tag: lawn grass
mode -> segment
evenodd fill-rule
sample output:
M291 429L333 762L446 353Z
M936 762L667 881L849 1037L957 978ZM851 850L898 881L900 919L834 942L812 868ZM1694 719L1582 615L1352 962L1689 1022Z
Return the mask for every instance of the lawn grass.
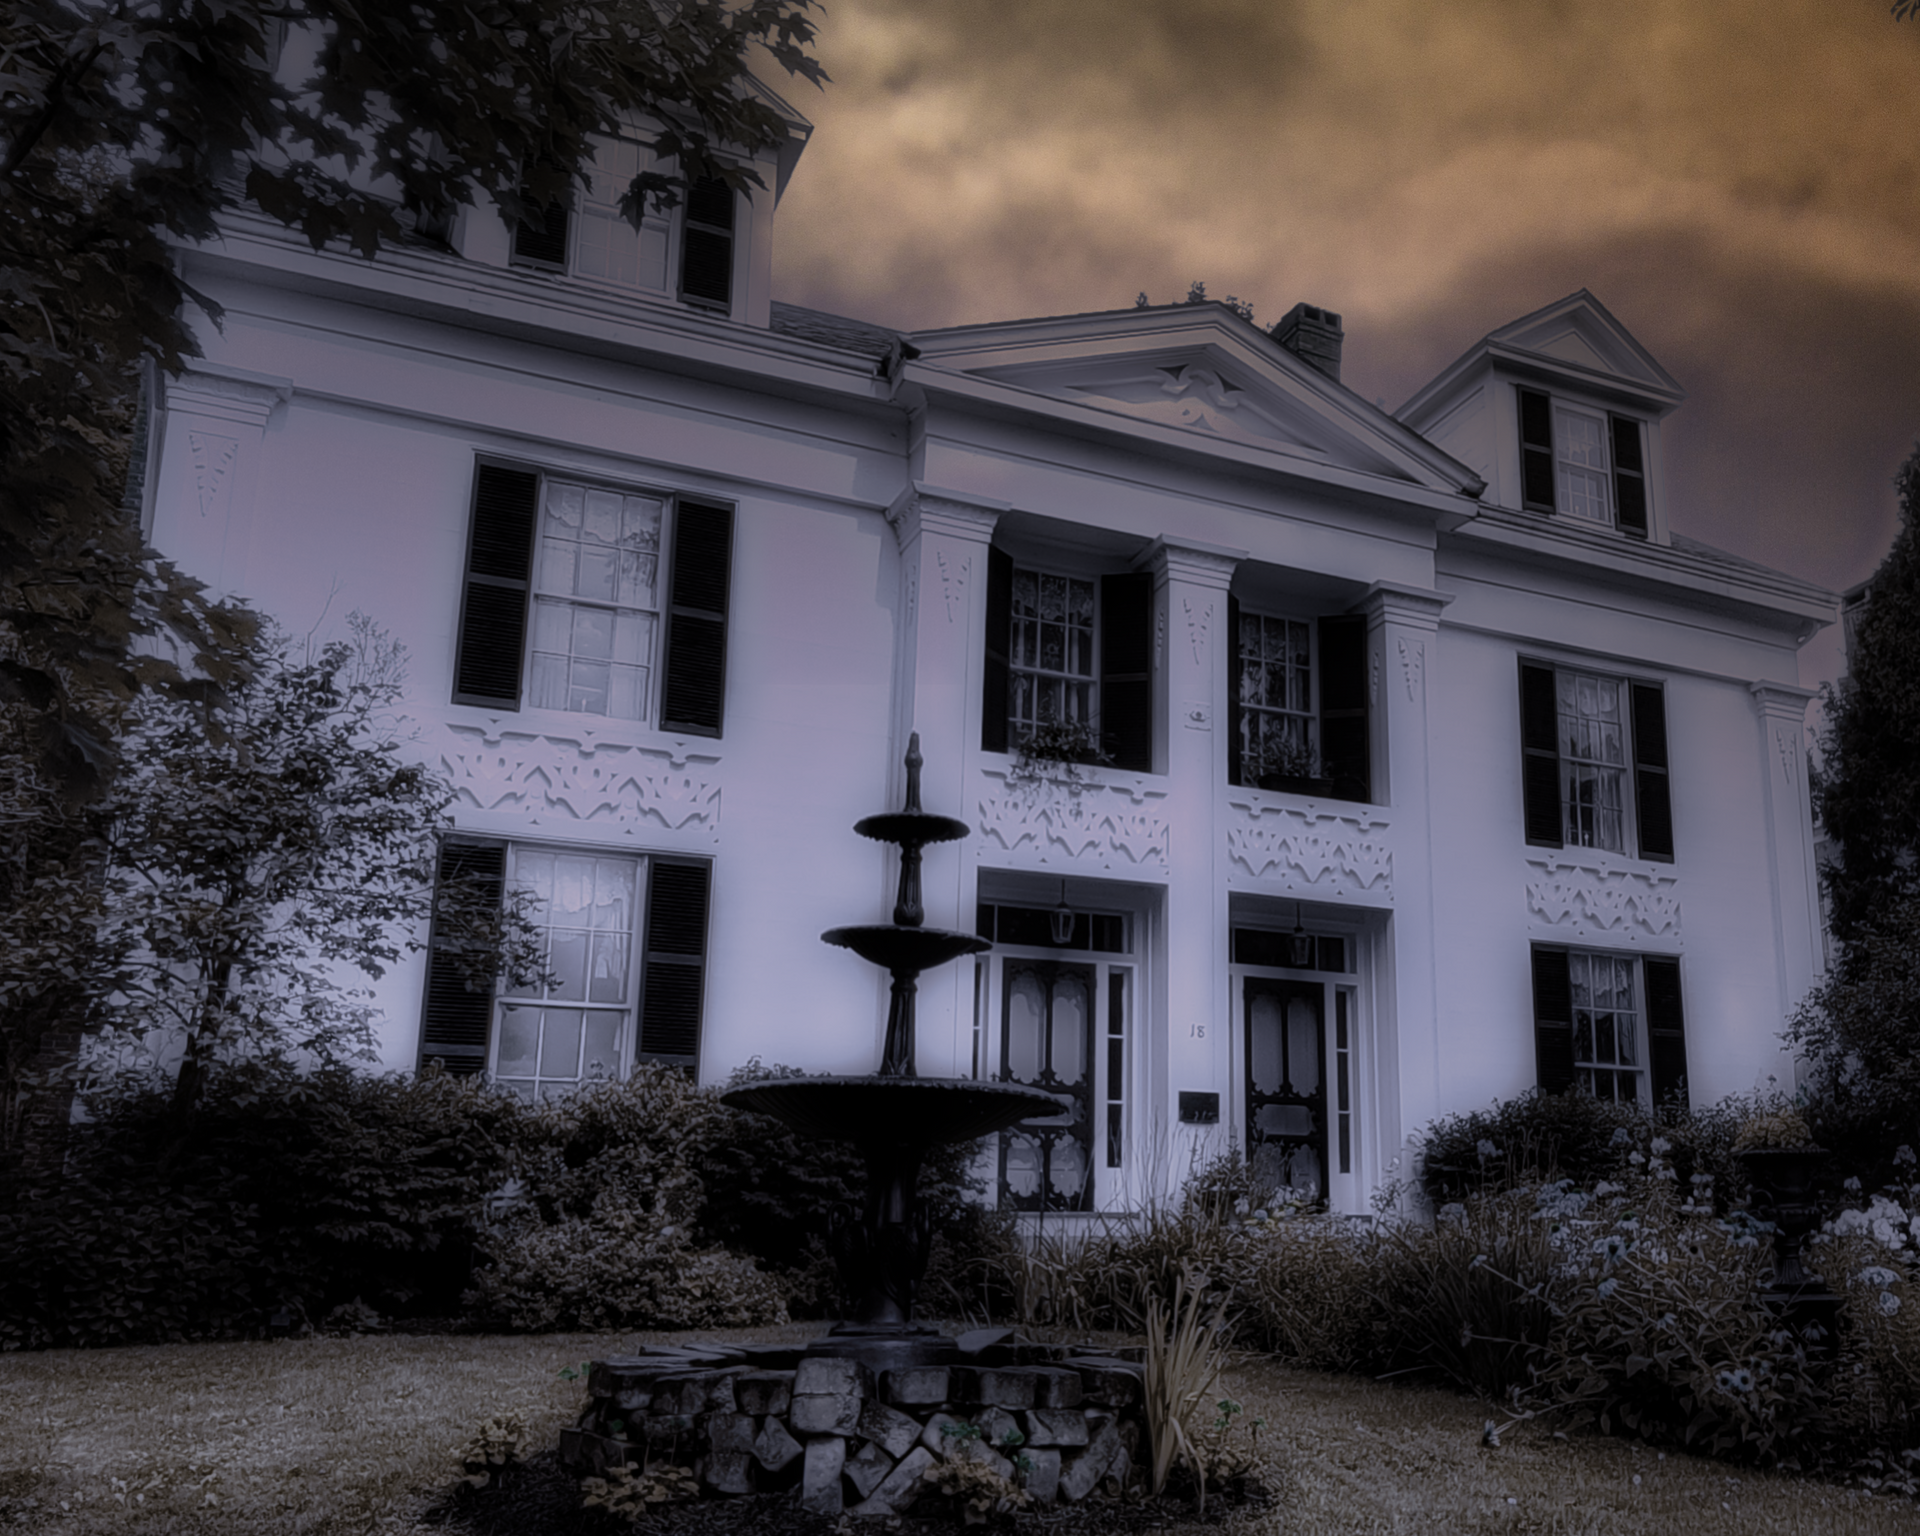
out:
M167 1346L0 1356L0 1532L133 1536L338 1536L425 1531L417 1517L459 1474L455 1451L486 1417L511 1410L527 1418L536 1448L551 1447L582 1405L582 1383L561 1379L561 1368L648 1340L692 1336L623 1334L527 1337L371 1337ZM1255 1360L1228 1373L1217 1392L1243 1404L1243 1419L1264 1418L1260 1446L1272 1465L1277 1505L1232 1523L1246 1533L1682 1533L1686 1536L1920 1536L1920 1507L1785 1477L1757 1474L1582 1433L1559 1441L1543 1426L1518 1427L1496 1448L1482 1445L1483 1405L1436 1388L1299 1372ZM700 1337L803 1340L821 1331L817 1323L777 1330L711 1331Z

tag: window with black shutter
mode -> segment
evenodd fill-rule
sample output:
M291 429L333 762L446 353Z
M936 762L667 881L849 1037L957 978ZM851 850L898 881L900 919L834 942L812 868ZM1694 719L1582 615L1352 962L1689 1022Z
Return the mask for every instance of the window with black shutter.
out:
M1573 1021L1568 950L1537 945L1532 947L1532 980L1537 1086L1542 1094L1563 1093L1574 1086Z
M649 879L638 1059L698 1067L711 871L705 862L653 859Z
M982 751L1005 752L1009 746L1009 658L1013 573L1013 558L1004 550L990 547L988 557L982 708Z
M520 223L515 230L513 251L515 262L562 270L567 266L570 216L566 202L557 200L538 209L535 220Z
M485 1069L494 1004L493 981L471 937L476 920L498 912L503 899L506 846L448 841L440 848L418 1056L420 1066L436 1060L451 1074L474 1075Z
M1359 616L1330 616L1308 619L1250 611L1230 595L1228 606L1228 782L1362 803L1370 799L1370 748L1366 681L1366 620Z
M540 486L538 473L481 462L476 473L453 691L453 702L517 709L520 703L533 540Z
M723 179L710 177L695 181L686 195L686 213L683 226L680 289L683 300L705 307L728 308L731 298L735 194Z
M1524 836L1528 844L1549 847L1591 847L1619 853L1629 852L1629 827L1638 857L1668 863L1675 857L1663 691L1661 685L1611 677L1521 659L1519 671Z
M1153 765L1153 706L1151 664L1153 577L1148 572L1105 575L1100 581L1101 630L1101 666L1098 704L1102 747L1115 768L1151 772Z
M1550 397L1543 392L1522 387L1517 389L1521 459L1523 505L1527 510L1555 511L1555 466Z
M1648 532L1648 512L1640 424L1633 419L1614 415L1609 417L1617 525L1624 531L1645 538Z
M661 719L661 728L714 737L722 735L726 665L726 639L733 523L732 508L682 499L675 511Z
M1643 962L1645 983L1648 1056L1653 1102L1658 1107L1688 1108L1689 1098L1679 962L1678 958L1647 956Z
M1366 678L1366 619L1362 616L1326 616L1318 620L1318 650L1320 697L1320 744L1323 775L1333 780L1333 798L1364 803L1370 799L1370 740Z

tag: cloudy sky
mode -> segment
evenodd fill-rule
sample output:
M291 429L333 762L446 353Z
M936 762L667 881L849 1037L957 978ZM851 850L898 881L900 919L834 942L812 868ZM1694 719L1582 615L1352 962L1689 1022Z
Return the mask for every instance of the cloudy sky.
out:
M776 258L779 297L906 328L1124 307L1142 290L1158 303L1183 297L1191 280L1250 301L1268 325L1300 299L1343 313L1346 383L1393 408L1486 331L1583 286L1593 291L1690 392L1666 430L1681 532L1840 589L1871 574L1898 524L1889 480L1920 432L1920 22L1893 22L1886 0L827 0L819 51L833 84L790 91L817 129L783 204ZM1802 652L1803 681L1838 674L1837 625Z

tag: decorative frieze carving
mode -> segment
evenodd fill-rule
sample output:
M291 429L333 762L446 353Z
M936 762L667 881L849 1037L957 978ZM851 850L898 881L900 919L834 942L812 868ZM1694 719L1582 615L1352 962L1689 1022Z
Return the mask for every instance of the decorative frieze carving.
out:
M966 584L971 568L971 556L956 556L941 548L935 552L947 617L950 624L955 620L964 598Z
M1529 857L1526 896L1530 914L1538 923L1571 928L1576 936L1597 932L1623 937L1678 938L1681 918L1677 876L1650 871L1567 860L1550 854L1542 857Z
M596 738L591 732L565 735L463 723L448 723L440 761L461 803L483 811L503 810L563 817L584 823L647 822L676 832L688 829L718 833L721 788L704 775L718 759Z
M1197 604L1191 597L1182 597L1181 601L1186 619L1194 662L1198 666L1206 666L1206 651L1213 608L1211 601L1203 601Z
M991 840L1007 853L1022 852L1047 864L1062 859L1085 861L1105 869L1151 868L1164 872L1168 861L1168 823L1161 807L1166 793L1123 783L1108 783L1082 778L1077 781L1043 781L1034 785L1010 784L1002 770L982 770L986 783L977 800L976 826L983 851Z
M1396 641L1403 672L1408 702L1416 702L1424 682L1424 643L1418 640L1410 640L1403 636Z
M194 470L201 516L209 515L238 456L239 442L232 437L200 431L190 431L187 435Z
M1799 753L1798 732L1784 726L1776 726L1774 732L1776 745L1788 786L1797 787L1797 772Z
M1392 900L1393 856L1388 821L1367 807L1338 810L1255 804L1248 800L1229 800L1228 856L1253 878L1272 881L1287 890L1348 897L1365 895Z

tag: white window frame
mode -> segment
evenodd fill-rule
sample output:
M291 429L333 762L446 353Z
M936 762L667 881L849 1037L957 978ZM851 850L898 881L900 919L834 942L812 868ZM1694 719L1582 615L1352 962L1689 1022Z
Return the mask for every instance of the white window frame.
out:
M506 839L505 890L528 890L520 860L537 858L585 860L626 865L632 872L632 911L624 928L568 928L586 936L585 962L581 970L582 998L558 997L549 983L517 988L504 978L496 985L485 1069L492 1082L529 1100L570 1091L584 1081L625 1078L634 1061L646 933L645 912L651 856L622 850ZM511 1015L530 1011L543 1015L535 1021L538 1053L533 1073L503 1073L502 1052ZM580 1035L572 1072L546 1072L546 1013L580 1013ZM618 1002L592 1000L595 962L608 946L598 942L617 933L624 933L625 965L619 977L623 995ZM596 1075L586 1063L588 1015L616 1021L610 1062ZM554 925L544 925L543 955L551 966Z
M1583 848L1634 858L1638 845L1632 776L1634 768L1631 678L1554 663L1555 725L1559 759L1559 782L1563 844L1567 849ZM1601 716L1568 715L1562 704L1570 690L1577 706L1582 683L1614 689L1619 755L1617 763L1605 758L1604 730L1608 722ZM1615 803L1608 807L1597 796L1583 803L1578 792L1585 786L1600 790L1610 782ZM1604 818L1611 816L1618 829L1618 844L1596 840ZM1583 814L1590 811L1592 825L1582 826Z
M1582 407L1558 396L1549 396L1552 422L1557 513L1608 528L1616 524L1613 490L1613 460L1609 414ZM1597 461L1582 457L1572 429L1576 424L1594 429Z
M666 628L666 604L661 585L670 577L668 541L676 504L673 494L542 469L540 475L534 549L528 588L526 634L522 663L523 708L593 718L651 729L659 715ZM593 496L616 496L624 502L652 502L659 508L651 546L639 545L631 553L652 562L651 607L605 599L590 593L566 592L550 582L549 543L576 546L576 585L580 560L592 546L587 540L553 536L547 526L550 495L557 489L583 491L583 510ZM562 608L568 615L569 641L579 638L582 620L591 615L607 615L617 636L624 614L646 622L649 641L642 662L622 662L611 654L603 659L542 648L543 608L550 614ZM571 699L574 665L606 665L609 673L605 709L597 710L541 701L541 657L564 659L569 674L562 691ZM637 692L638 714L613 714L615 693L613 669L624 665L644 669L645 677ZM604 547L620 552L620 542Z
M1230 744L1230 750L1240 753L1241 783L1258 786L1261 755L1272 724L1279 723L1287 738L1303 744L1318 764L1320 745L1320 715L1317 624L1312 618L1290 613L1261 611L1242 605L1238 618L1243 627L1251 620L1262 624L1262 665L1265 669L1265 624L1288 625L1290 649L1292 628L1297 625L1305 634L1305 673L1308 704L1305 708L1251 703L1243 698L1238 701L1241 739ZM1235 688L1240 690L1245 680L1246 658L1239 633L1232 637L1235 660ZM1289 670L1294 669L1289 650Z
M1068 723L1084 725L1097 741L1100 726L1101 634L1100 576L1015 561L1012 568L1007 645L1008 746L1016 752L1038 723ZM1089 670L1084 674L1020 663L1020 640L1023 621L1035 627L1035 656L1039 653L1039 631L1045 622L1036 603L1035 618L1023 620L1018 608L1021 577L1033 577L1037 586L1047 580L1066 581L1069 600L1075 582L1090 589L1092 622L1084 627ZM1043 687L1057 686L1063 705L1061 712L1046 720L1042 717L1038 703ZM1034 681L1034 705L1029 718L1021 718L1020 682L1024 678ZM1077 716L1068 708L1074 688L1084 688L1084 701ZM1073 625L1069 622L1063 626L1070 641Z
M1631 1076L1632 1102L1644 1108L1652 1105L1650 1046L1647 1023L1645 977L1640 957L1634 953L1569 947L1567 952L1575 1086L1599 1098L1596 1074L1605 1074L1611 1092L1605 1096L1610 1101L1629 1102L1619 1096L1620 1079ZM1598 962L1609 966L1613 983L1624 975L1631 990L1629 1007L1603 1010L1612 1016L1610 1038L1613 1043L1610 1059L1602 1059L1598 1013L1592 1006L1594 973ZM1624 1054L1619 1048L1621 1015L1628 1017L1628 1046ZM1587 1051L1582 1056L1582 1011L1589 1013ZM1577 999L1584 986L1590 1000L1585 1011Z

